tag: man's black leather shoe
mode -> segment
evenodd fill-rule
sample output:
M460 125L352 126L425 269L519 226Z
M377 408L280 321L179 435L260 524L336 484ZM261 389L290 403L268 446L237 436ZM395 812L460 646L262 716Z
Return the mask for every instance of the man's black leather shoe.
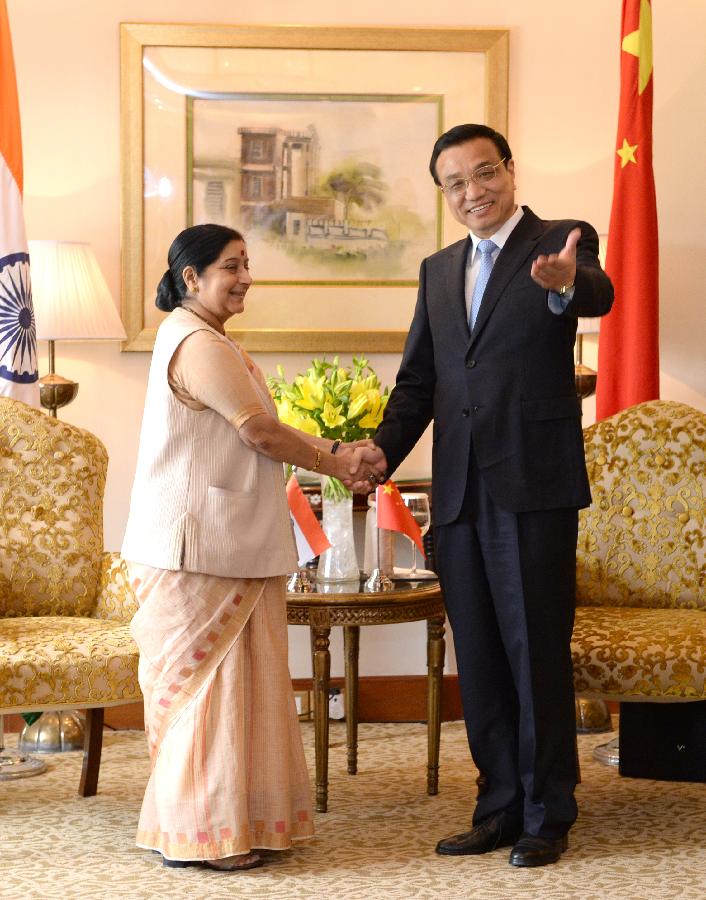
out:
M468 832L452 836L437 842L436 853L443 855L474 855L490 852L501 847L510 846L515 843L522 832L522 823L504 812L489 817Z
M546 865L556 862L559 858L562 852L568 848L568 837L564 835L556 839L549 839L524 833L512 849L509 859L511 865L521 867L533 867Z

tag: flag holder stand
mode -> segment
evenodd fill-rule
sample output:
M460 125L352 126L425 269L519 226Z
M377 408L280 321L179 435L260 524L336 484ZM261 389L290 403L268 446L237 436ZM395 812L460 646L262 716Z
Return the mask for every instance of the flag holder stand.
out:
M287 583L287 590L290 592L305 593L312 593L313 587L311 576L306 568L301 568L291 575Z
M393 584L390 578L379 569L376 567L365 583L364 588L366 592L380 592L392 590Z

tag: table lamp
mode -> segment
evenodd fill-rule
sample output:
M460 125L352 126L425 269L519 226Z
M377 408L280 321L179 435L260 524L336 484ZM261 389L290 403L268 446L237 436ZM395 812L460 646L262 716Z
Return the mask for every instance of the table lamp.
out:
M591 369L583 363L583 335L588 334L598 334L600 325L600 317L578 318L578 323L575 347L575 383L577 396L582 400L592 395L596 390L597 372ZM598 254L601 267L605 270L605 262L608 236L602 233L599 237L599 247Z
M583 364L583 335L599 333L600 317L594 318L579 318L575 346L575 382L576 392L581 402L595 392L598 373ZM604 732L613 729L610 713L605 702L599 699L591 699L580 697L575 700L577 732L582 734ZM605 261L608 235L602 234L599 237L599 247L598 254L601 267L605 269Z
M581 400L590 396L595 392L597 379L597 372L583 363L583 335L598 333L599 329L600 318L578 318L578 323L575 347L575 382L576 392Z
M38 340L48 340L49 374L39 379L41 404L55 417L59 408L65 406L74 399L78 391L78 384L55 373L55 341L126 340L127 336L115 306L109 289L90 244L41 240L29 242L32 294Z
M31 280L37 339L48 341L49 374L39 380L41 405L55 417L58 409L70 403L77 395L79 384L55 373L55 341L125 340L127 337L110 292L90 244L42 240L29 242ZM83 745L84 731L83 723L75 712L48 710L23 729L18 744L20 750L46 752L80 749Z

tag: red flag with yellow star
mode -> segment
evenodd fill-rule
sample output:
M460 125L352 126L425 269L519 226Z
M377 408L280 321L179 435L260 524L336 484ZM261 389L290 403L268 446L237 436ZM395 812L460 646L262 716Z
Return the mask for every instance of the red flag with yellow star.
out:
M652 21L650 0L623 0L621 39L621 87L613 197L605 268L615 287L615 301L612 311L601 323L599 343L596 418L600 419L637 403L659 397L658 229L652 159L653 73L652 54Z
M377 487L376 493L377 527L383 529L401 532L414 541L424 556L424 549L420 527L405 504L397 486L390 480L383 485Z

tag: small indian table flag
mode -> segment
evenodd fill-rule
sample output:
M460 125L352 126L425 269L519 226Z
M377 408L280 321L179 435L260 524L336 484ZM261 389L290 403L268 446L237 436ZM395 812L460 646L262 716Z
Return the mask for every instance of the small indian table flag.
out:
M384 485L378 486L376 492L377 528L401 532L410 538L418 547L421 553L424 554L424 550L421 531L412 514L405 504L399 490L392 480L388 480Z
M293 474L289 480L286 487L288 502L294 530L298 556L298 566L302 566L322 553L331 546L296 478Z

